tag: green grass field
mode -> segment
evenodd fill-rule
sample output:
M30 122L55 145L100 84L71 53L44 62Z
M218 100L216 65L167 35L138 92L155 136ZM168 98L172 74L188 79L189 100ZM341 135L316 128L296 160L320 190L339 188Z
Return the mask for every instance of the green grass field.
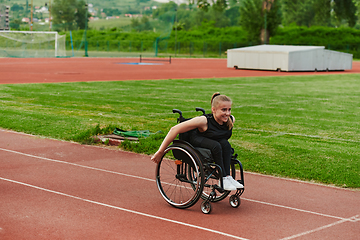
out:
M84 141L94 134L109 132L116 126L127 130L148 130L155 132L161 130L164 134L157 134L152 137L141 140L139 144L127 142L123 147L134 151L150 154L155 152L165 134L176 122L177 115L172 113L173 108L181 109L186 117L193 117L200 114L195 111L195 107L202 107L209 111L210 99L213 92L218 91L233 98L233 111L236 121L231 142L246 170L261 173L329 184L343 187L360 188L360 122L360 76L355 74L337 75L235 78L212 79L168 80L63 83L49 84L28 84L0 85L0 127L58 139Z

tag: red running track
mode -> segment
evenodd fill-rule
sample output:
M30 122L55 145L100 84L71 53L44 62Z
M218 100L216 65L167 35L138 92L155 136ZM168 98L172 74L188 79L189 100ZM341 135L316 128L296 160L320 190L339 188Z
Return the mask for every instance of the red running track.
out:
M172 59L172 64L155 62L153 63L161 65L129 65L120 63L138 63L140 59L130 58L49 58L44 59L40 58L27 59L19 58L0 58L0 84L23 83L39 83L62 82L91 81L109 81L132 80L165 79L211 78L240 77L267 76L281 76L304 75L315 74L319 75L326 74L335 74L360 73L360 62L353 62L353 69L344 71L322 72L282 72L270 71L248 70L237 70L226 67L227 59L181 59L178 58Z
M0 240L15 239L132 239L281 239L343 239L352 240L359 239L360 231L360 191L355 191L250 173L245 173L245 189L240 207L235 209L229 206L228 199L212 204L213 208L211 215L204 215L200 210L200 201L193 207L181 210L172 207L163 200L155 184L154 177L155 166L150 160L149 156L125 152L116 149L85 145L36 137L4 130L0 131Z

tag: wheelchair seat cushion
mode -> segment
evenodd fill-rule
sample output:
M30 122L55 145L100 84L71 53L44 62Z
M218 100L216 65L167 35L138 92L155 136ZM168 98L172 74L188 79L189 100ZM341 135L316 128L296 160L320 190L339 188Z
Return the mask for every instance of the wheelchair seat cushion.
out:
M195 148L208 162L209 160L212 161L213 157L212 159L212 155L210 149L205 148L195 147Z

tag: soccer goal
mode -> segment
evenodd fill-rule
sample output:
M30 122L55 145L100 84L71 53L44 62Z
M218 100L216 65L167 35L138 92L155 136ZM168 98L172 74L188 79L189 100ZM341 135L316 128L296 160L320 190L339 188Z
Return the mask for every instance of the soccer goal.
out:
M66 44L65 46L66 35L60 35L56 32L25 31L0 31L0 57L9 57L30 58L39 57L37 58L58 57L66 57Z

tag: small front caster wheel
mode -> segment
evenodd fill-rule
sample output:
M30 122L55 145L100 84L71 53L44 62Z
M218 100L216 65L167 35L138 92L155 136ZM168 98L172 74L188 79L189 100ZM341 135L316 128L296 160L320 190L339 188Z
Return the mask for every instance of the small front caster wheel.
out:
M204 214L209 214L211 211L211 206L210 202L204 201L201 203L201 209Z
M229 201L230 205L234 208L236 208L240 206L241 202L239 197L235 195L231 195L233 196L230 196Z

